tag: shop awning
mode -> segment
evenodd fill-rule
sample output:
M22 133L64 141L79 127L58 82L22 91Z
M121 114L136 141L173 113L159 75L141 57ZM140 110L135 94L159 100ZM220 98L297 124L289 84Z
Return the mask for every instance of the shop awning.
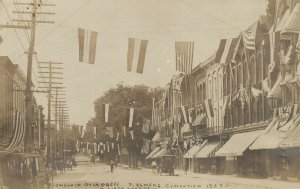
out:
M214 156L215 149L220 145L220 142L208 142L204 147L195 154L195 158L205 158Z
M156 154L154 154L152 158L156 159L154 158L160 158L162 156L167 154L168 152L166 147L161 148Z
M150 159L153 158L154 155L161 150L161 147L156 147L146 158L146 159Z
M206 119L206 114L204 113L200 114L196 117L196 118L194 122L193 121L192 126L196 126L201 124L202 123L206 123L204 122Z
M296 119L291 128L292 131L291 132L287 137L288 138L284 139L280 144L280 147L287 148L296 147L300 147L300 116L298 115L297 119Z
M282 81L282 79L281 75L279 75L277 80L274 85L268 93L267 98L282 98L282 87L281 89L280 85Z
M273 126L271 125L268 126L264 131L257 139L249 148L251 150L270 149L274 149L278 148L280 143L286 138L287 138L288 134L292 131L291 128L293 128L295 123L296 123L296 116L292 116L294 117L284 125L285 126L279 127L280 119L275 119Z
M300 3L297 3L295 7L293 9L291 13L287 19L285 21L284 25L282 27L281 33L288 32L292 32L299 33L300 31Z
M206 140L201 144L195 145L190 148L184 155L183 157L186 158L194 158L194 156L207 142L207 140Z
M215 154L215 156L242 156L244 151L249 147L262 132L261 130L259 131L246 132L244 133L235 134L218 150Z
M184 133L192 131L190 127L189 123L185 123L183 127L181 129L181 133Z
M157 132L152 139L153 142L160 141L161 140L161 136L159 132Z

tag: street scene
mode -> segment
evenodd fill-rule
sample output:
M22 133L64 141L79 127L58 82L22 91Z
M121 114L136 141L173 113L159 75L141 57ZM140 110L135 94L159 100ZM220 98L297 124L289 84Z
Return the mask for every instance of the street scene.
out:
M128 189L186 188L271 189L300 188L300 0L0 0L0 189L44 189L67 188Z

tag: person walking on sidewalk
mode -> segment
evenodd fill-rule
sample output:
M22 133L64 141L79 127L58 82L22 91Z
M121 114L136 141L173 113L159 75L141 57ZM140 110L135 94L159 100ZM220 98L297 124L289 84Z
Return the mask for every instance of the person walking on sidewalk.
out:
M114 159L111 159L110 161L110 165L111 173L113 173L114 169L114 163L115 165Z

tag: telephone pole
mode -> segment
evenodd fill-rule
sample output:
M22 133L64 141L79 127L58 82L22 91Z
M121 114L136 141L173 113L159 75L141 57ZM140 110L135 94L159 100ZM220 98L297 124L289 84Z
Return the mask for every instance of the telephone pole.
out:
M31 19L30 20L18 19L13 19L13 21L15 21L19 23L28 23L24 26L4 25L4 27L9 28L17 28L26 29L30 28L30 36L28 52L24 52L28 54L27 60L28 58L27 73L27 78L25 94L25 103L26 113L25 117L26 121L26 126L24 144L24 151L27 152L31 152L33 149L33 139L31 134L32 132L32 128L31 128L33 116L32 107L31 109L33 96L32 85L33 87L32 78L32 69L33 55L35 54L34 49L35 44L36 28L36 23L55 23L52 21L45 21L37 20L37 15L42 14L44 14L44 12L37 12L37 9L43 6L53 6L55 5L45 4L41 3L36 0L32 0L34 1L31 3L20 3L14 2L13 4L21 6L26 6L26 8L30 10L29 7L31 7L31 11L15 11L12 13L16 13L21 15L23 14L27 14L31 15ZM50 13L53 14L55 13Z
M41 83L45 84L45 86L39 88L43 88L47 90L48 90L48 107L47 128L47 155L51 154L55 156L56 156L56 138L53 143L53 138L52 136L53 134L55 139L56 135L56 130L55 126L52 126L51 121L52 121L51 117L52 109L52 94L53 90L57 90L63 88L65 88L59 85L63 84L61 80L63 79L62 74L64 73L60 70L64 69L61 67L62 63L58 62L54 62L48 61L50 62L39 62L39 64L44 66L40 66L41 71L39 73L42 75L38 77L40 78L47 81L42 81L38 82ZM57 123L55 118L55 120L54 119L56 125ZM54 133L52 133L52 130L54 130ZM46 74L46 76L43 75Z

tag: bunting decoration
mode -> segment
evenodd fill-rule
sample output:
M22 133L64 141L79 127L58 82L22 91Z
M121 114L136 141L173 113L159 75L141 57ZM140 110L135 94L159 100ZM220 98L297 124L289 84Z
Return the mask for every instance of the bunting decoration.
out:
M94 31L87 30L82 28L78 28L78 32L79 50L79 62L85 62L90 64L94 64L95 60L96 50L97 43L97 39L98 33Z
M0 153L11 153L19 149L24 139L25 135L25 121L22 113L18 111L13 115L15 115L14 118L15 119L14 123L14 127L12 136L7 140L5 140L1 141L0 146Z
M145 60L146 52L148 41L149 40L143 40L131 38L128 39L128 44L127 63L127 71L130 72L136 72L141 74L143 73Z
M104 112L103 110L104 114L104 122L107 123L108 123L109 113L109 106L110 108L109 104L103 104Z
M175 42L175 46L176 62L176 71L182 72L188 74L190 74L192 71L193 60L194 42Z

